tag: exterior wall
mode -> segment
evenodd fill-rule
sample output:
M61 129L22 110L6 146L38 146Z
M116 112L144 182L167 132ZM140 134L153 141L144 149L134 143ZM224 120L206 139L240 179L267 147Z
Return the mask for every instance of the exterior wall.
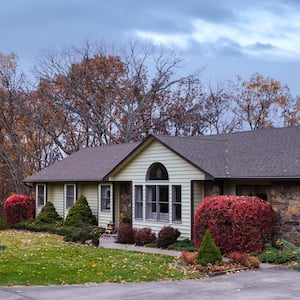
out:
M194 214L195 214L199 205L204 197L204 183L202 182L193 182L193 199L194 209L193 207Z
M278 219L278 225L276 231L277 236L287 240L293 243L298 246L300 246L300 182L298 183L285 183L273 184L271 188L271 201L273 208L277 213Z
M47 193L48 193L47 197L47 201L48 201L52 202L55 207L58 214L62 217L64 217L64 186L63 184L53 183L49 183L47 187Z
M132 180L132 189L133 199L135 199L134 190L135 185L143 185L143 219L135 219L134 215L135 207L134 201L132 201L132 211L133 213L132 224L134 228L151 227L153 231L157 233L163 226L168 225L178 229L181 233L181 238L191 238L191 182L194 180L204 180L204 174L174 153L156 141L154 141L140 153L122 169L115 175L110 178L110 180L117 181L125 181ZM146 219L146 185L150 185L153 184L161 185L168 184L169 186L169 218L168 222L164 221L154 221ZM167 182L155 181L146 181L146 174L149 167L155 162L159 162L163 164L167 170L169 175L169 179ZM181 185L182 217L182 222L172 222L172 185Z
M98 218L99 207L98 202L99 204L98 197L98 184L94 183L79 183L78 186L77 198L78 198L82 195L85 196L91 209L93 214Z
M86 183L82 182L77 184L77 191L76 200L82 195L86 197L93 214L97 217L98 221L98 226L106 228L108 223L113 220L113 190L111 184L111 209L108 211L101 211L101 205L100 207L101 197L101 184L93 183ZM65 208L65 183L47 183L47 201L52 202L54 205L57 212L61 217L65 218L68 212ZM41 209L39 207L39 212ZM107 185L108 183L104 184Z
M293 243L298 246L300 246L300 182L272 182L264 180L258 181L232 181L227 182L224 186L224 194L232 195L236 195L236 186L238 185L269 186L268 199L277 215L278 224L274 229L274 241L279 238L285 239Z

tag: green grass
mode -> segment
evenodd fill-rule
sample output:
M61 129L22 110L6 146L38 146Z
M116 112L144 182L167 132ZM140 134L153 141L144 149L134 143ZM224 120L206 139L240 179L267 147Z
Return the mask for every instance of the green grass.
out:
M62 237L45 233L36 233L21 231L4 230L0 232L0 243L7 246L6 250L0 250L0 286L21 285L40 285L63 284L76 284L110 282L134 282L168 280L177 280L191 278L195 278L195 275L189 274L185 274L181 271L170 268L170 264L176 262L176 258L168 256L107 249L68 244L62 241Z

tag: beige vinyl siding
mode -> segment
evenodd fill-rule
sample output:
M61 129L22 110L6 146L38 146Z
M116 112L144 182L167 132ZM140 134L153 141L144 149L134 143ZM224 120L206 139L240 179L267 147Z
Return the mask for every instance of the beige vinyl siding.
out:
M98 213L99 209L98 204L98 184L94 183L79 183L78 186L78 193L77 197L78 199L81 195L85 197L86 197L88 203L92 211L92 212L97 218L98 220Z
M163 226L168 225L177 228L181 233L181 238L191 238L191 180L204 180L204 174L199 171L199 170L170 150L158 142L154 141L119 171L109 180L120 181L125 181L132 180L133 190L135 185L143 185L143 219L136 220L133 216L133 227L137 228L150 227L157 233ZM154 185L152 184L160 185L169 184L169 222L146 220L146 185ZM182 205L182 222L172 222L172 185L181 185ZM169 181L150 181L146 182L146 173L151 164L156 162L160 162L166 167L169 177ZM132 210L134 217L135 205L134 200Z
M199 205L204 197L204 189L203 182L193 182L193 192L194 200L193 198L194 206L194 214L195 214Z
M50 183L47 185L47 189L48 195L47 200L53 203L57 212L61 217L65 217L64 212L64 184L54 183Z

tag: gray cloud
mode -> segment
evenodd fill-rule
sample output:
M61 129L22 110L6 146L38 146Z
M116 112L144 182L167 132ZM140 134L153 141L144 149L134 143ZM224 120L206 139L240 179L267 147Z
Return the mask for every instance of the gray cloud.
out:
M193 67L202 69L205 65L218 76L225 72L230 64L240 73L248 74L246 70L258 71L255 66L264 66L272 72L276 69L271 64L265 62L263 56L258 58L258 61L247 55L247 51L255 53L271 51L276 49L272 42L257 39L251 44L242 46L234 37L221 35L214 41L208 41L198 42L191 37L194 29L192 21L199 20L218 25L220 29L225 28L233 28L247 21L243 19L245 11L255 18L257 10L264 10L289 20L290 13L300 13L300 0L242 0L229 0L225 1L209 0L153 0L149 1L135 0L111 0L107 1L91 0L29 0L23 1L11 0L1 6L0 15L0 52L7 53L14 51L19 55L22 61L28 65L41 49L52 47L60 48L71 45L80 46L85 40L111 42L123 44L130 40L139 39L135 32L140 31L164 35L188 35L186 48L176 49L184 55ZM276 28L285 26L285 32L281 32L282 35L297 34L298 29L288 23L283 25L275 23L271 25ZM286 82L295 82L295 71L299 69L299 60L289 64L290 72L294 78L288 78ZM272 64L283 66L282 62L274 60ZM275 30L273 39L277 38ZM261 24L257 24L258 29ZM289 72L285 72L287 77Z

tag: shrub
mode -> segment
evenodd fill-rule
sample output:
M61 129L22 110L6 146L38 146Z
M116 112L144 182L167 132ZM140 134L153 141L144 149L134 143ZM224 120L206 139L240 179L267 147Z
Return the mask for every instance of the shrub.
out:
M4 211L6 219L7 225L11 226L19 222L29 220L35 217L35 202L33 198L29 196L16 194L11 196L7 198L4 204Z
M136 230L135 235L135 243L138 245L143 245L154 242L156 238L155 234L156 233L152 232L151 228L143 228Z
M291 266L291 267L294 271L298 271L299 273L300 269L300 263L297 263Z
M282 264L292 260L297 259L297 255L291 251L283 251L279 249L272 247L268 247L261 253L260 253L258 257L261 262L266 263Z
M201 244L201 240L206 229L210 230L215 242L220 248L222 253L241 252L251 252L258 253L262 251L266 242L272 237L272 229L275 222L275 214L270 204L256 197L240 196L212 196L204 199L199 206L196 212L194 220L194 242L197 247Z
M35 221L36 221L37 224L55 224L58 222L62 221L62 218L58 215L52 202L47 202L38 215Z
M0 213L0 230L8 229L7 228L7 223L5 217L5 216Z
M196 252L197 250L198 249L194 246L194 242L192 240L188 239L183 239L185 240L178 241L173 244L168 246L167 248L171 250L184 251L192 252Z
M210 264L214 264L218 261L222 261L222 257L220 249L215 243L209 230L206 230L200 248L198 249L198 253L196 259L197 263L205 266L210 263Z
M85 225L81 227L75 227L70 230L64 237L64 241L69 242L79 242L83 244L87 243L87 241L91 241L91 242L94 246L98 246L99 244L99 236L92 226Z
M0 250L6 250L7 248L7 246L3 244L0 244Z
M118 229L118 233L117 238L119 243L128 244L133 244L135 240L135 230L133 229L131 224L127 223L121 223Z
M237 252L233 252L229 254L229 257L232 261L243 264L244 265L246 265L249 259L248 255L246 254L248 253L243 253L239 252L235 251Z
M165 226L159 231L157 241L157 247L162 248L166 248L170 245L175 243L180 235L180 234L179 230L170 226Z
M31 220L29 221L16 223L11 227L18 230L27 230L35 232L46 232L61 235L63 236L69 233L70 232L72 228L71 227L67 227L59 226L55 224L46 224L36 223L35 220Z
M190 264L194 264L196 260L197 254L197 252L182 251L182 253L181 257L185 264L190 265Z
M91 210L88 204L87 200L84 196L80 196L78 200L73 204L68 213L66 219L64 223L67 226L81 227L84 224L95 225L97 224L96 217L93 215Z

